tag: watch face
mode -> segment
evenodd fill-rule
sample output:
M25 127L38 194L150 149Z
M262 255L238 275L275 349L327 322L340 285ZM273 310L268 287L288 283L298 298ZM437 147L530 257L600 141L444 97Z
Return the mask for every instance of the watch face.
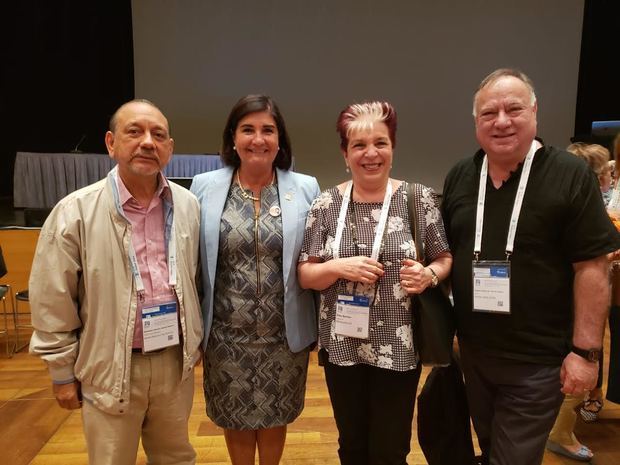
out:
M599 350L591 350L589 351L588 352L588 360L593 361L591 362L596 362L600 360L601 351Z

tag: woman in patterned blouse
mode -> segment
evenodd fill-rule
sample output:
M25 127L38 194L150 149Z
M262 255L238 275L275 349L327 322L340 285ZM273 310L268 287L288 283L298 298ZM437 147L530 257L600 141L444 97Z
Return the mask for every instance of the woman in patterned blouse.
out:
M426 233L425 250L429 265L425 267L417 262L408 215L405 182L390 178L396 129L396 112L387 101L349 105L340 115L337 125L347 172L351 172L351 180L323 192L313 204L309 212L298 268L299 281L302 287L321 291L319 314L319 357L324 367L329 392L339 433L339 456L342 464L405 464L410 447L412 417L420 369L414 345L409 295L418 293L448 277L452 261L435 195L431 189L425 187L417 208Z

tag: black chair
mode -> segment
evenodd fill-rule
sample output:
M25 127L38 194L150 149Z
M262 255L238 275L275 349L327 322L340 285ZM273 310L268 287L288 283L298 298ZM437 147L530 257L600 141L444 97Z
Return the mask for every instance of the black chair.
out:
M12 299L11 287L7 284L0 284L0 299L2 302L3 310L2 327L0 327L0 336L5 337L6 350L7 356L12 357L12 352L10 349L8 320L8 315L6 302L7 296L10 300L11 306L11 311L13 311L14 307ZM1 246L0 247L0 278L4 277L7 273L6 265L3 256Z
M19 337L19 330L32 328L31 322L25 323L20 322L20 317L30 316L30 312L19 312L19 303L29 303L29 294L28 289L15 292L13 310L13 319L15 331L15 347L14 352L18 352L28 345L29 341L20 344ZM42 227L51 210L50 208L26 208L24 211L24 219L26 227Z
M15 332L15 345L14 352L18 352L29 344L29 340L28 340L20 345L19 330L22 329L31 329L32 325L29 318L27 323L20 322L20 318L26 316L30 317L30 311L26 312L19 312L19 303L29 303L29 292L27 288L26 290L22 290L15 293L14 309L13 316Z

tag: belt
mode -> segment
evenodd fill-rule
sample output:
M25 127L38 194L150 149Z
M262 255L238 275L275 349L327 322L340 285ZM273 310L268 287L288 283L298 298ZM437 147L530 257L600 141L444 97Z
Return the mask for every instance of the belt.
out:
M132 354L150 355L154 355L159 354L167 350L168 348L169 347L164 347L166 348L163 348L147 352L143 352L143 348L132 348Z

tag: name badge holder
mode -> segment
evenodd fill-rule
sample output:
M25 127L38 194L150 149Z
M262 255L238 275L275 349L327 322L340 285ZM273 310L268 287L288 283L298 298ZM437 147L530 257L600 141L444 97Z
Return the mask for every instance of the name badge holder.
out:
M179 332L177 302L172 300L172 302L154 303L144 305L141 309L142 315L143 345L143 352L146 353L179 344Z
M485 261L474 261L472 274L473 278L473 287L474 311L479 312L503 313L510 314L510 261Z
M136 287L138 299L138 306L137 311L141 311L142 319L143 341L143 353L159 350L179 343L178 312L177 301L148 303L145 300L145 290L143 281L140 273L138 260L131 240L129 240L128 255L131 270ZM168 284L176 296L177 269L176 259L175 226L173 220L167 245L168 253L167 259L169 279ZM124 214L118 196L115 196L115 205L118 212L128 221ZM118 185L118 173L114 171L113 176L117 187Z
M357 283L355 283L353 294L338 294L336 306L335 325L335 333L341 336L351 337L361 339L367 339L369 335L370 310L371 302L368 296L356 294ZM351 197L353 185L351 181L346 186L339 215L336 233L332 248L334 260L339 258L340 245L346 221L347 213L351 204L352 216L351 232L353 242L356 249L356 254L360 256L357 235L357 226L354 207ZM386 229L387 220L392 194L392 186L390 180L388 181L380 215L376 230L371 254L371 258L378 261L381 250L384 245L384 237ZM373 304L376 298L377 286L375 282Z
M370 302L368 296L356 295L339 294L336 306L335 331L338 335L362 339L367 339L369 334L369 326Z
M536 141L533 141L525 159L511 215L505 252L506 252L506 260L479 260L481 248L488 168L488 159L485 154L481 168L477 206L474 252L474 257L472 264L473 311L501 314L511 314L510 302L511 256L514 250L514 244L519 217L536 148Z

